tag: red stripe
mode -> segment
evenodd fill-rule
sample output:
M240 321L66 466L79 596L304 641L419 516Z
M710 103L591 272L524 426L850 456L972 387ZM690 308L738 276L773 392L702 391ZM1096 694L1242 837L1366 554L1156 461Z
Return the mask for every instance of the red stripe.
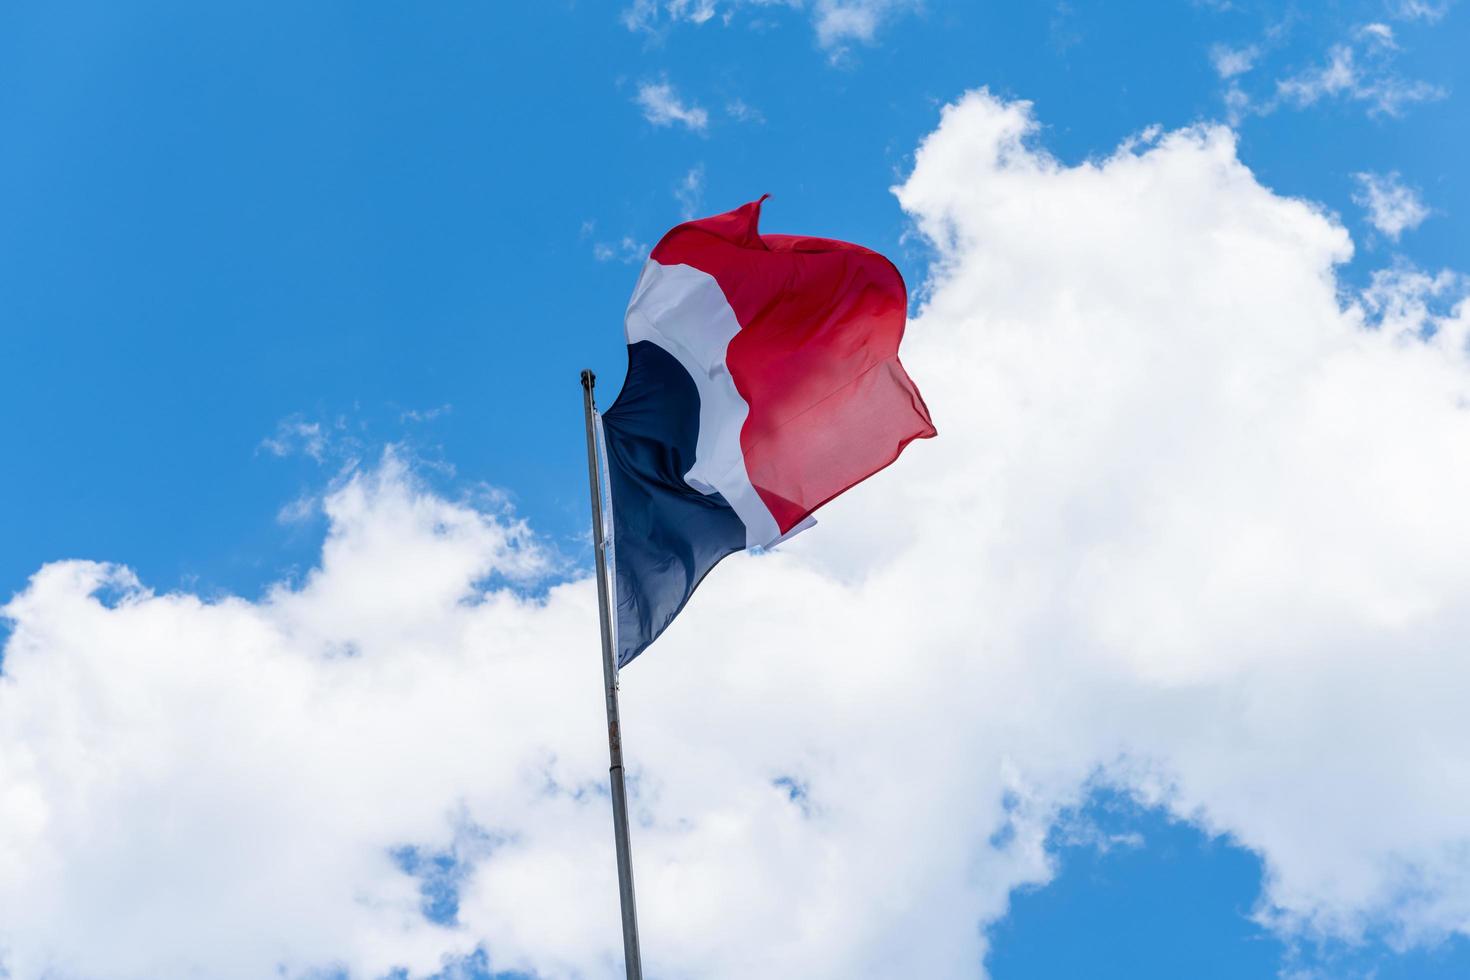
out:
M740 438L751 481L784 534L821 505L894 461L910 440L935 436L926 405L897 357L906 317L906 290L899 272L884 256L860 246L827 239L758 233L760 200L727 213L683 224L670 231L652 252L652 258L665 265L686 264L716 278L742 327L727 349L727 364L737 389L751 407Z

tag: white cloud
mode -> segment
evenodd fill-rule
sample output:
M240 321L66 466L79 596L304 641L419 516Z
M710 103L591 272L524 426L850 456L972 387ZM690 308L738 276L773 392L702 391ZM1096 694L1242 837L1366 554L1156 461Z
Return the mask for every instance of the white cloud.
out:
M1446 815L1470 803L1470 785L1438 768L1470 745L1470 729L1432 689L1470 635L1456 568L1470 539L1470 517L1454 499L1470 487L1470 460L1453 448L1470 434L1467 314L1372 321L1362 305L1339 308L1332 266L1350 255L1348 236L1313 206L1271 194L1239 163L1228 131L1177 132L1143 153L1067 169L1026 147L1030 119L979 96L954 111L925 147L901 198L940 247L941 272L915 334L943 330L967 351L917 340L908 361L928 393L943 438L946 418L990 418L994 424L962 428L948 452L992 456L973 499L981 535L963 542L977 554L1021 555L1016 566L996 565L995 591L977 590L992 611L1030 605L1036 615L991 612L1066 661L1052 677L1085 661L1109 675L1116 666L1156 689L1139 704L1108 689L1091 702L1136 761L1136 779L1161 772L1174 808L1261 851L1269 868L1266 918L1352 933L1373 921L1416 934L1470 925L1470 835ZM947 369L950 391L971 387L970 401L941 393ZM939 498L960 491L954 480L934 489Z
M1470 929L1470 724L1463 703L1470 624L1464 556L1470 549L1470 374L1460 280L1395 268L1347 306L1333 268L1352 252L1348 233L1319 208L1260 186L1224 129L1194 129L1137 140L1109 158L1067 167L1038 149L1030 109L977 92L948 108L897 195L936 254L904 352L941 434L824 510L822 527L769 557L735 557L716 570L678 622L622 679L645 953L651 974L702 977L978 977L984 924L1003 916L1012 887L1048 878L1047 828L1101 778L1261 853L1268 871L1259 916L1279 928L1355 935L1372 926L1409 942ZM330 529L319 570L256 601L150 594L119 568L69 561L47 566L7 609L14 622L0 685L0 948L13 978L253 977L335 966L367 978L400 964L419 976L483 942L493 969L533 969L543 978L616 977L619 950L593 592L580 580L531 598L476 583L532 579L549 564L523 526L426 493L393 457L326 497ZM454 924L426 922L414 880L388 857L402 844L469 859Z
M1397 172L1387 174L1359 173L1353 174L1360 188L1353 200L1368 211L1368 221L1379 231L1396 241L1404 231L1414 229L1429 216L1430 211L1423 203L1416 190L1405 185Z
M1226 118L1229 125L1238 126L1242 120L1253 108L1253 104L1249 94L1245 92L1238 82L1232 79L1227 86L1222 96L1226 109Z
M697 215L702 206L705 183L705 166L701 163L690 169L674 188L674 196L680 206L681 217L688 221Z
M748 104L741 99L737 98L726 103L726 112L729 117L739 122L750 122L760 124L765 122L764 114L758 109Z
M1277 82L1277 100L1300 108L1310 106L1325 99L1345 98L1366 104L1370 113L1397 116L1410 104L1443 98L1446 94L1444 88L1426 81L1406 79L1392 72L1383 59L1393 48L1391 34L1386 45L1382 35L1376 32L1360 33L1380 55L1364 60L1359 55L1359 50L1348 44L1336 44L1329 50L1326 63L1303 70Z
M1223 45L1215 45L1211 50L1211 60L1218 76L1222 79L1229 80L1250 71L1260 53L1258 48L1253 45L1240 48L1233 48Z
M328 434L319 422L307 422L301 415L293 415L280 421L274 434L262 440L259 447L276 456L305 455L318 462L323 462L328 445Z
M401 422L429 422L452 412L453 406L447 402L440 405L425 409L408 409L401 412L399 418Z
M709 20L715 15L716 7L715 0L667 0L666 7L674 17L685 19L696 24L701 24Z
M1447 93L1443 87L1426 80L1407 78L1397 70L1395 62L1401 52L1394 28L1385 22L1371 22L1356 26L1342 42L1331 45L1320 62L1279 74L1270 87L1252 87L1244 76L1258 69L1269 52L1281 44L1280 28L1268 30L1260 44L1237 48L1217 44L1209 51L1213 67L1224 84L1222 94L1229 123L1236 126L1248 115L1268 115L1283 107L1305 108L1338 100L1362 104L1370 115L1400 116L1412 104L1444 98Z
M640 263L646 258L650 249L647 244L626 235L615 242L596 242L593 246L593 254L596 261L601 262L617 261L626 264Z
M916 0L816 0L812 8L813 21L819 44L828 49L839 49L854 41L869 44L874 43L879 26L896 13L917 8Z
M702 24L713 18L717 10L716 0L666 0L662 3L657 0L633 0L632 4L622 12L622 19L627 29L635 31L654 31L665 18L671 22L683 21L695 24Z
M646 120L656 126L671 126L677 123L692 131L703 132L708 128L708 111L694 103L685 103L669 82L651 82L639 85L635 101L641 109Z
M1390 49L1397 49L1397 44L1393 30L1389 25L1379 22L1363 25L1359 30L1359 35L1372 43L1380 45Z
M278 509L276 518L278 523L284 525L290 525L302 523L316 516L321 506L321 500L316 494L306 493L286 503Z
M1435 22L1443 17L1451 6L1452 0L1441 0L1437 2L1430 0L1391 0L1387 5L1391 15L1399 19Z
M1278 83L1278 89L1283 97L1299 105L1309 105L1326 96L1335 96L1354 91L1360 85L1360 74L1356 65L1354 51L1350 46L1341 44L1331 47L1326 64L1308 69Z
M1238 125L1251 108L1251 99L1242 87L1240 78L1252 70L1261 54L1260 48L1254 44L1236 49L1225 45L1214 45L1210 52L1211 61L1218 77L1227 84L1223 97L1226 106L1228 123L1233 126Z
M920 0L813 0L809 4L799 0L727 0L723 4L713 0L636 0L622 12L622 20L629 30L658 35L680 22L702 25L718 16L726 26L735 20L736 11L742 8L767 8L780 7L807 11L819 44L835 59L841 56L853 42L874 43L880 27L900 13L917 11L921 6Z
M1381 329L1393 336L1408 336L1423 335L1427 329L1438 329L1441 319L1434 314L1433 307L1444 303L1447 298L1463 298L1470 289L1470 281L1463 275L1444 270L1433 276L1400 260L1396 265L1374 272L1369 287L1363 292L1363 304L1371 313Z

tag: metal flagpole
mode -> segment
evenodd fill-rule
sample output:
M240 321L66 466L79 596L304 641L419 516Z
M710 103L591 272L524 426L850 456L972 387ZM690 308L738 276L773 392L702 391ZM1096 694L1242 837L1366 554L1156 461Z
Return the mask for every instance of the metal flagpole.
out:
M595 427L596 413L593 394L595 375L591 370L583 370L580 375L583 389L597 582L610 762L610 776L627 980L642 980L642 975L631 860L626 794L623 768L618 696L618 671L613 643L602 506L602 477Z

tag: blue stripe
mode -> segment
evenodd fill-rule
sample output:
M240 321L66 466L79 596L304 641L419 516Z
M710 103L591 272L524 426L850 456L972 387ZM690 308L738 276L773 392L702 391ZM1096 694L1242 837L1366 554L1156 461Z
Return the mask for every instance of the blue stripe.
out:
M619 666L626 665L652 642L678 614L705 575L726 555L744 548L747 529L721 495L699 493L682 479L695 463L701 402L693 379L673 356L649 340L629 345L629 372L617 400L603 415L612 505L616 580Z

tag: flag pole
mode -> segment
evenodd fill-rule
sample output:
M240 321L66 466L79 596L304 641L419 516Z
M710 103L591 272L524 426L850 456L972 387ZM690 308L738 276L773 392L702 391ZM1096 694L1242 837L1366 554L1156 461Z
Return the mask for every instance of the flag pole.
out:
M642 980L642 973L632 871L626 793L623 767L618 695L618 670L613 643L602 504L602 476L595 428L596 414L594 399L595 374L588 369L581 372L583 393L598 595L610 765L610 775L626 973L628 980Z

